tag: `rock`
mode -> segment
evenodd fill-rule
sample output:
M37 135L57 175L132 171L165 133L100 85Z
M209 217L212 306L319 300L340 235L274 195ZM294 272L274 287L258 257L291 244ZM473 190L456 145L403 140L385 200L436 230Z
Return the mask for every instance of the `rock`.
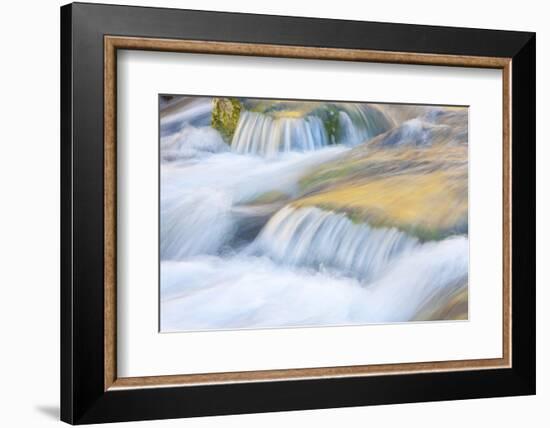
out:
M226 143L230 144L234 133L237 126L242 108L242 106L239 100L235 98L213 98L212 101L213 104L212 109L212 127L219 131Z

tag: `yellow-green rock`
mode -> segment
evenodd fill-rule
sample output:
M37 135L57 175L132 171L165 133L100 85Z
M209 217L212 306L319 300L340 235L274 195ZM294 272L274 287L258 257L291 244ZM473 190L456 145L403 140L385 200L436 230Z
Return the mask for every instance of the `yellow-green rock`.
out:
M226 143L230 144L238 122L242 108L240 101L235 98L213 98L212 103L213 103L212 114L212 127L219 131Z

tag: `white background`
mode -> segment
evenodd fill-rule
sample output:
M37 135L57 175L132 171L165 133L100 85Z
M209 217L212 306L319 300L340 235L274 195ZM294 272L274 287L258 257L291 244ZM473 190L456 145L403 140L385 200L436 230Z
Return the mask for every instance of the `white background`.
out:
M502 247L502 223L494 220L502 218L502 169L499 163L487 168L492 159L502 159L502 72L498 70L388 64L350 63L275 58L252 58L156 52L122 51L118 56L118 141L118 255L118 375L122 377L295 368L492 358L502 357L502 261L498 258L487 259L487 254L500 254ZM398 324L305 328L194 332L158 334L158 145L158 93L248 95L265 98L337 99L344 100L469 105L469 180L469 240L470 244L469 295L469 321L463 322ZM222 69L225 79L216 79Z
M2 330L0 419L3 427L41 427L58 425L59 340L59 67L59 1L4 2L0 16L0 28L3 44L0 86L2 153L0 157L0 176L2 203L0 231L2 306L0 310ZM337 2L298 2L294 0L278 0L270 2L197 0L179 1L173 0L157 1L125 1L133 4L367 20L537 31L537 85L538 157L537 240L538 288L537 292L538 396L344 409L336 409L124 424L124 426L193 427L278 427L282 426L357 427L459 427L492 425L500 428L522 426L539 427L548 426L548 406L550 402L550 369L548 365L550 346L550 317L546 309L549 297L548 286L550 279L549 253L546 243L550 237L549 230L550 205L549 194L542 184L550 182L549 128L544 126L550 113L546 99L550 96L548 53L550 49L550 34L544 2L532 0L483 2L466 0L444 4L439 1L417 1L359 2L355 0L341 0Z

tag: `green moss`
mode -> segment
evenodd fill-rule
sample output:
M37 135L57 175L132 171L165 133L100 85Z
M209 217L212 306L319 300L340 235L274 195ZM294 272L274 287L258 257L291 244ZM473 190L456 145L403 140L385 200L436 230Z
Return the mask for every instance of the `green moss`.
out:
M236 129L242 108L241 102L235 98L213 98L212 119L212 127L219 131L226 143L230 144L233 136Z

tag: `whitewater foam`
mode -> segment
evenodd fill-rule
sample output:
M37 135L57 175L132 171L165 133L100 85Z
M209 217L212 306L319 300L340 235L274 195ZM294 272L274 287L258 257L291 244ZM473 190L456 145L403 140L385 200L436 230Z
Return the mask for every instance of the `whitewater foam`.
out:
M161 262L161 283L163 287L161 301L161 331L167 331L273 328L404 322L410 321L435 295L442 301L467 286L468 258L468 239L461 237L453 237L443 241L422 245L414 252L396 258L381 277L370 283L365 284L356 279L329 272L320 272L302 267L294 267L278 264L269 258L239 255L232 257L200 256L190 258L181 262Z

